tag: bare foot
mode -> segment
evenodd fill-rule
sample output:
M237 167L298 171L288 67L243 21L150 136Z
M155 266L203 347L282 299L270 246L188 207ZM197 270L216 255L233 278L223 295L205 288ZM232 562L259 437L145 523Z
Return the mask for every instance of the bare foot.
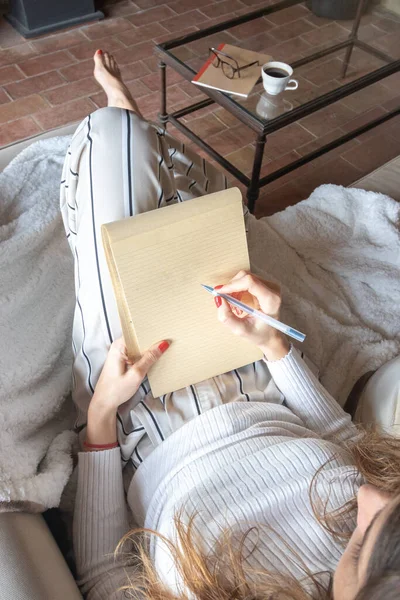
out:
M108 53L97 50L94 56L94 76L97 81L104 90L107 96L108 102L108 106L123 108L134 111L142 117L137 105L128 89L122 80L119 68L113 56Z

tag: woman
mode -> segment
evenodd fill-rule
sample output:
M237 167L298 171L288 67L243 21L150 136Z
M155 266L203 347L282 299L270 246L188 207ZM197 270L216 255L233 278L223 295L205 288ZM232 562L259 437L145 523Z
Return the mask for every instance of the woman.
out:
M333 600L354 600L397 597L400 583L400 460L397 440L375 436L375 449L318 381L299 354L280 333L251 318L239 319L222 299L216 298L218 318L236 335L243 336L263 350L264 360L159 398L153 398L145 376L149 368L169 348L166 340L158 340L135 365L128 362L101 244L100 224L223 188L227 182L214 169L156 127L144 121L123 82L113 57L97 50L94 75L107 93L108 107L89 115L75 132L64 166L61 191L62 215L75 261L77 301L74 323L74 396L86 452L80 453L74 529L74 542L79 584L90 600L130 597L127 589L149 598L187 598L193 595L205 600L259 597L301 600L330 597L331 577L334 571ZM279 317L280 301L279 287L242 271L220 290L227 293L247 291L256 297L263 312ZM128 507L142 532L137 539L135 553L129 546L127 556L112 555L120 539L129 532ZM344 554L340 540L351 537ZM143 536L143 527L150 532L148 546ZM358 491L358 515L354 509L354 497Z

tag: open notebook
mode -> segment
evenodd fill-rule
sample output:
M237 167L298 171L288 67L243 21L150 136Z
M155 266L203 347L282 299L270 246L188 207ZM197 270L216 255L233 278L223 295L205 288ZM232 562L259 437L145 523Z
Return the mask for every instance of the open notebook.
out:
M250 269L240 190L234 188L148 212L102 226L103 243L117 301L124 336L129 356L135 359L152 344L163 339L171 341L169 349L151 369L148 376L153 395L157 397L258 360L262 357L261 351L250 343L234 335L218 321L213 297L200 286L201 282L213 286L228 282L240 269Z

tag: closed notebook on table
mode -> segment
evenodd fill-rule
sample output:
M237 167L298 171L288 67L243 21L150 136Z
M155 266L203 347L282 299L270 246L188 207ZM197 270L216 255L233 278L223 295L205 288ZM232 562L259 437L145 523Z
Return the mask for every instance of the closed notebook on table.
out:
M232 65L242 67L255 61L259 63L240 71L240 77L236 75L232 79L226 76L221 66L216 68L214 65L215 59L213 55L210 55L206 62L192 80L194 84L247 98L257 81L261 76L261 67L266 63L272 60L272 56L223 43L215 49L235 59L235 62L221 55L222 58Z
M216 285L228 282L240 269L250 269L240 190L233 188L138 215L102 226L103 243L117 301L122 328L129 356L135 360L154 343L165 339L170 341L170 347L150 370L148 377L153 395L157 397L261 359L262 352L249 342L233 335L218 319L213 297L204 290L200 284Z

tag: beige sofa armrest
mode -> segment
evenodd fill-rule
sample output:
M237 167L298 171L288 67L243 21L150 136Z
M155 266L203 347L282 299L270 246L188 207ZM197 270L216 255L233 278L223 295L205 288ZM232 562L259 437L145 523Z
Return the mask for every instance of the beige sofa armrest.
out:
M82 600L82 596L68 567L61 553L42 516L38 514L16 513L1 513L0 518L0 600Z
M354 183L350 187L360 188L369 191L373 191L383 193L400 202L400 155Z
M355 421L365 424L376 424L384 429L394 435L400 436L400 355L382 366L376 371L368 381L359 399L357 410L355 416Z

